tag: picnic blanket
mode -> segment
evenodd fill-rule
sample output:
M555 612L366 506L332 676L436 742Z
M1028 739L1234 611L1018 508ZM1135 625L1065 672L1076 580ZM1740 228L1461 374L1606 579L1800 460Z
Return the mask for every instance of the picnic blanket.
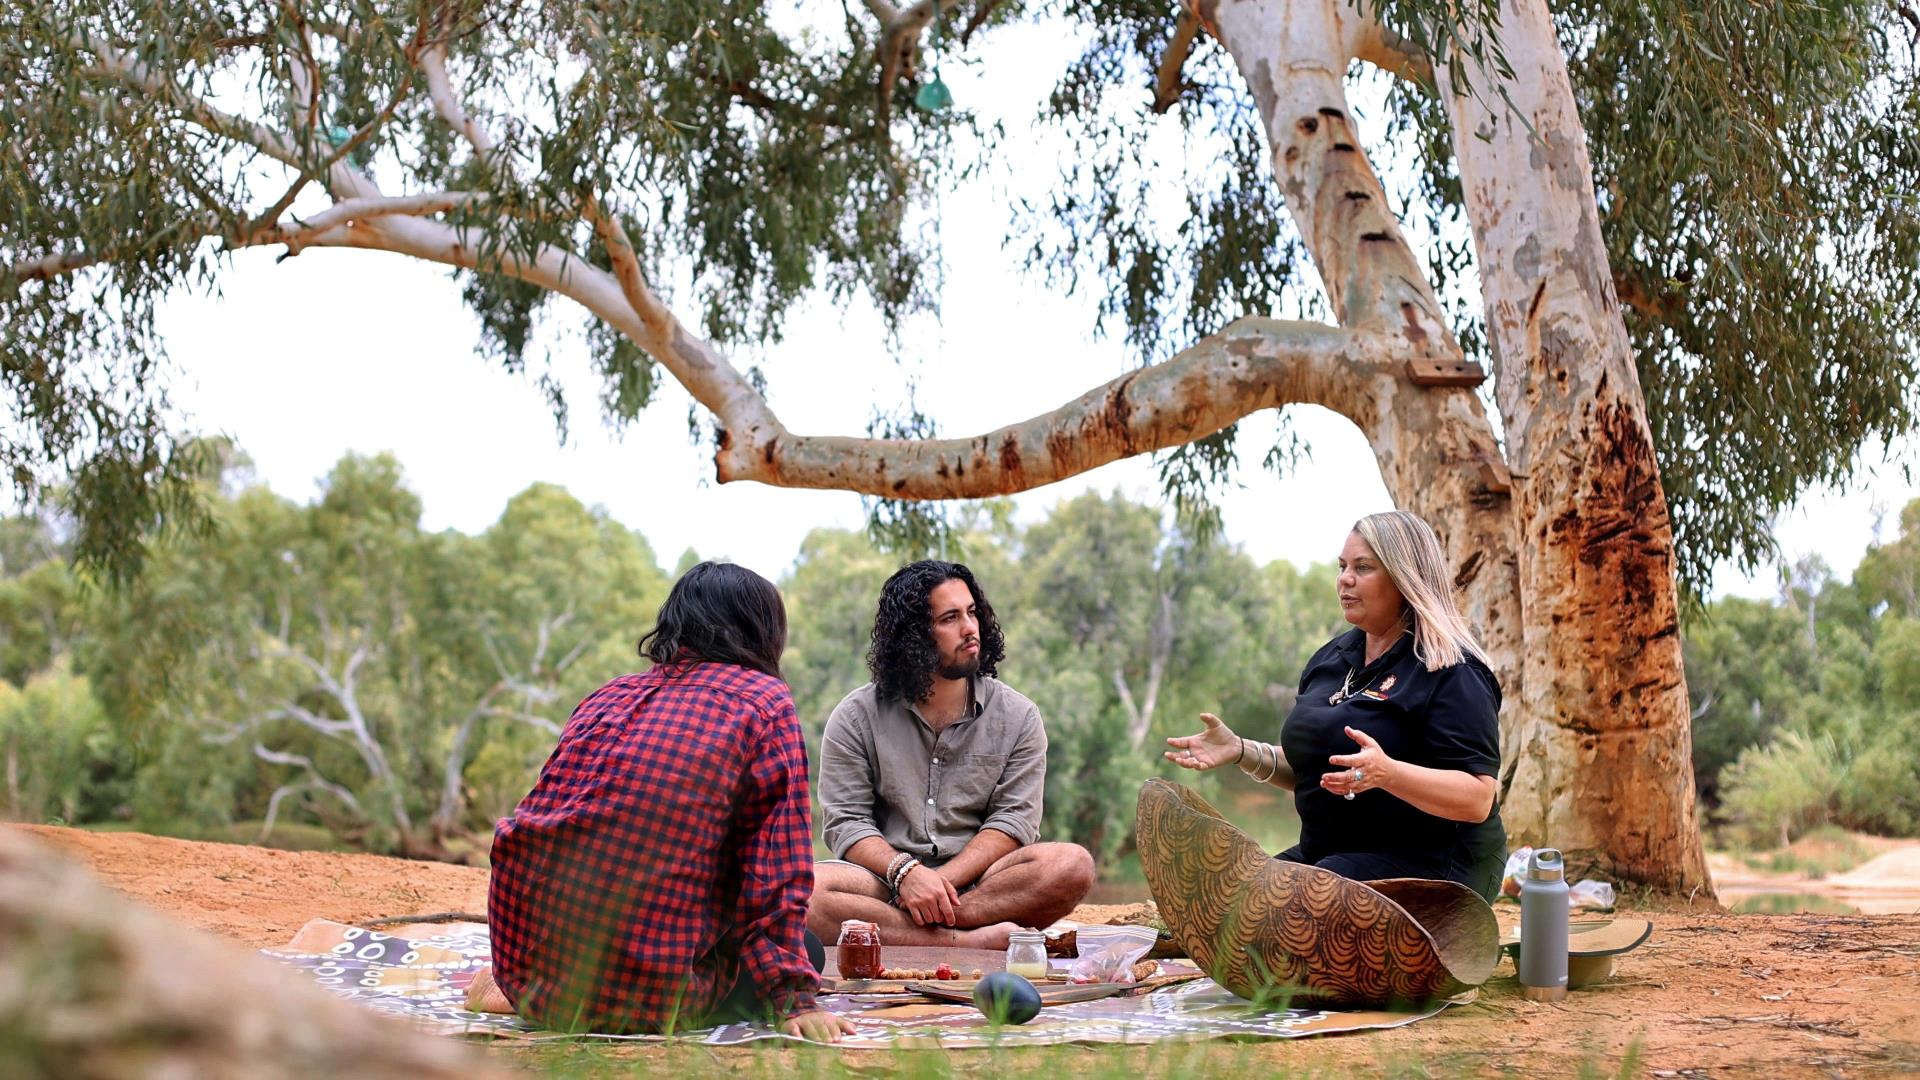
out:
M1069 1043L1139 1043L1234 1038L1289 1038L1404 1025L1436 1014L1448 1005L1473 1000L1470 993L1411 1012L1367 1010L1263 1009L1237 997L1207 978L1139 994L1047 1007L1034 1022L995 1029L973 1007L894 995L825 995L823 1006L850 1019L859 1030L838 1044L848 1048L933 1047L958 1048ZM262 950L266 956L301 972L326 989L378 1011L399 1016L435 1033L531 1040L586 1038L626 1041L663 1041L663 1036L579 1036L543 1030L515 1016L473 1012L465 1008L466 988L491 956L487 927L473 922L418 926L387 933L316 919L305 926L285 948ZM674 1036L681 1040L722 1046L789 1037L763 1025L733 1024Z

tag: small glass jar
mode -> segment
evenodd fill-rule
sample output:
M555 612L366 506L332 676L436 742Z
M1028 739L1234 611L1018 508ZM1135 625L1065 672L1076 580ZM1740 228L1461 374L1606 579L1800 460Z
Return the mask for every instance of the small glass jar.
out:
M1011 932L1006 954L1005 971L1021 976L1031 981L1042 981L1048 976L1049 964L1045 950L1044 933L1036 930L1020 930Z
M858 920L846 920L842 925L836 948L836 961L840 979L851 980L870 980L880 978L884 969L881 958L881 943L877 923Z

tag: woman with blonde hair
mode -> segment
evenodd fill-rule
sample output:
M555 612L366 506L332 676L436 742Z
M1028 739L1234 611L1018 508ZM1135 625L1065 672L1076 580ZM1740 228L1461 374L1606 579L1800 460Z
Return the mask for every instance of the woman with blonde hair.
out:
M1442 551L1433 530L1415 514L1394 510L1358 520L1340 553L1337 589L1343 615L1355 628L1336 637L1310 658L1301 677L1298 700L1282 727L1278 746L1242 738L1212 713L1201 713L1202 731L1168 739L1167 759L1199 771L1236 763L1251 779L1293 791L1301 823L1300 842L1277 858L1315 865L1357 880L1410 877L1460 881L1491 901L1498 886L1506 841L1497 808L1500 687L1452 595Z

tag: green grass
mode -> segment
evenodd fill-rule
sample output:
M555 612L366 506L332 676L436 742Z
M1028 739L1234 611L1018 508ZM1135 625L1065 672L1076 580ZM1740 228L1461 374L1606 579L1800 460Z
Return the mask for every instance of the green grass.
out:
M1099 1080L1172 1080L1193 1077L1330 1078L1360 1075L1402 1079L1502 1074L1526 1063L1523 1059L1502 1062L1497 1051L1383 1052L1360 1064L1350 1055L1325 1053L1334 1047L1322 1039L1298 1043L1214 1041L1140 1046L1076 1045L957 1051L938 1050L842 1051L819 1047L761 1043L746 1047L716 1048L688 1044L616 1045L596 1043L494 1048L488 1053L497 1062L555 1080L595 1080L612 1077L671 1080L722 1075L734 1080L790 1080L797 1076L830 1080L952 1080L963 1077L1037 1076ZM1578 1064L1567 1073L1583 1080L1608 1080L1640 1075L1643 1059L1637 1041L1615 1060L1590 1045L1580 1052Z

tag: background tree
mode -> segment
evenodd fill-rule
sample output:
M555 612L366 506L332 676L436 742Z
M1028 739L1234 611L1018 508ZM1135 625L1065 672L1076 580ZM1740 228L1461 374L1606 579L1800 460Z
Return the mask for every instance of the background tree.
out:
M329 600L391 592L355 560L330 566L313 537L338 526L326 516L362 504L394 506L407 521L406 486L390 461L348 458L312 504L296 504L250 486L242 457L234 454L213 502L218 543L166 542L136 589L81 588L59 547L57 521L9 522L0 534L33 539L0 577L0 597L21 595L18 581L56 582L45 594L69 598L58 649L0 691L0 816L287 845L400 849L399 830L382 816L384 788L351 746L296 720L259 720L263 700L301 700L317 718L339 719L341 705L280 650L323 648L312 629L261 633L259 611L291 594L311 603L330 574ZM1188 527L1115 495L1066 500L1030 526L1013 522L1002 503L969 513L951 551L973 564L1008 615L1006 679L1041 703L1051 740L1045 833L1097 850L1106 879L1127 888L1133 794L1142 777L1171 772L1153 752L1161 737L1189 730L1199 709L1220 712L1252 736L1276 737L1305 657L1340 629L1330 564L1252 566L1231 543L1187 547ZM413 850L446 858L481 858L492 823L528 790L570 706L605 678L638 666L632 641L654 612L667 584L639 537L549 485L533 485L478 537L373 528L356 534L378 564L401 562L421 588L402 594L406 618L363 635L407 662L363 661L356 699L373 722L414 829ZM1854 582L1812 575L1769 602L1731 598L1697 608L1684 631L1695 714L1694 776L1724 846L1768 849L1823 826L1911 836L1920 822L1920 623L1874 597L1878 581L1914 570L1913 528L1870 549ZM868 677L862 660L878 584L900 561L857 532L818 530L781 583L791 618L785 673L808 714L811 744L831 706ZM1099 580L1152 582L1173 571L1185 576L1160 703L1140 747L1113 669L1140 660L1126 645L1152 642L1151 617L1086 635L1087 619L1104 618ZM1227 775L1191 776L1275 851L1291 842L1298 824L1283 798ZM315 774L345 791L364 813L318 782ZM272 829L261 821L284 789ZM1099 571L1073 577L1075 557ZM614 613L589 635L593 614Z
M214 500L216 532L157 547L140 591L102 594L88 661L124 722L153 732L153 753L169 766L143 772L142 816L259 819L263 836L289 804L369 848L420 854L459 854L448 843L486 826L524 793L575 703L614 671L637 668L632 646L665 593L665 581L643 539L547 484L515 496L498 522L480 537L426 533L419 527L419 504L392 458L347 456L329 476L317 503L301 507L258 487ZM186 637L154 639L138 616L161 596ZM182 785L179 764L206 769L205 783ZM159 686L143 696L112 689L127 685ZM164 669L164 682L140 675Z
M828 716L848 692L872 680L865 661L880 585L900 564L901 559L879 552L865 535L844 530L817 529L807 535L789 573L779 583L789 616L788 648L781 666L794 693L796 708L809 736L809 745L816 747Z
M1798 560L1774 604L1728 599L1707 606L1688 628L1689 673L1699 710L1694 760L1702 792L1740 844L1778 844L1824 823L1885 834L1908 835L1920 826L1920 621L1900 607L1901 582L1920 571L1920 501L1905 508L1899 537L1869 547L1851 581L1838 581L1814 560Z
M130 762L85 678L72 674L64 657L17 687L0 681L0 798L4 798L4 817L11 820L73 822L102 819L111 813L118 798L124 796Z
M712 414L717 478L862 491L883 520L914 520L889 501L989 496L1033 487L1123 456L1166 449L1171 486L1190 498L1231 471L1235 422L1255 410L1311 401L1342 412L1366 432L1395 501L1435 521L1506 684L1504 803L1520 838L1554 840L1627 876L1681 886L1701 882L1674 576L1697 582L1717 557L1764 554L1762 521L1809 481L1843 475L1863 441L1908 430L1916 342L1901 317L1920 295L1920 223L1913 211L1920 90L1902 10L1875 0L1769 10L1492 0L1464 7L1414 0L1356 8L1331 0L1226 0L1175 13L1158 4L1063 2L1056 15L1086 28L1092 43L1048 106L1076 135L1078 172L1037 207L1035 257L1099 289L1150 365L1029 420L974 438L942 439L919 413L871 438L795 436L723 347L777 335L787 305L813 287L867 291L891 320L927 306L929 249L910 212L979 146L964 117L894 107L920 81L918 41L934 19L966 20L960 38L986 54L998 23L1034 14L1021 4L870 1L829 29L784 24L758 4L722 0L507 7L424 0L336 0L241 11L195 0L17 4L0 24L0 186L0 295L10 326L3 366L27 437L3 447L18 484L71 475L82 557L123 568L137 560L140 531L191 506L165 431L152 304L170 289L212 281L227 250L251 245L382 250L458 267L493 357L519 367L537 316L555 294L585 306L610 414L629 420L649 401L660 365ZM1344 80L1356 58L1400 77L1401 140L1427 167L1413 213L1453 225L1422 258L1410 246L1353 125ZM1140 196L1151 112L1177 103L1179 127L1218 165L1187 174L1184 221L1154 222ZM668 308L660 282L677 255L699 268L684 299L703 335ZM1501 439L1472 391L1479 355L1491 363ZM1280 237L1284 204L1307 260ZM1270 319L1312 307L1333 322Z

